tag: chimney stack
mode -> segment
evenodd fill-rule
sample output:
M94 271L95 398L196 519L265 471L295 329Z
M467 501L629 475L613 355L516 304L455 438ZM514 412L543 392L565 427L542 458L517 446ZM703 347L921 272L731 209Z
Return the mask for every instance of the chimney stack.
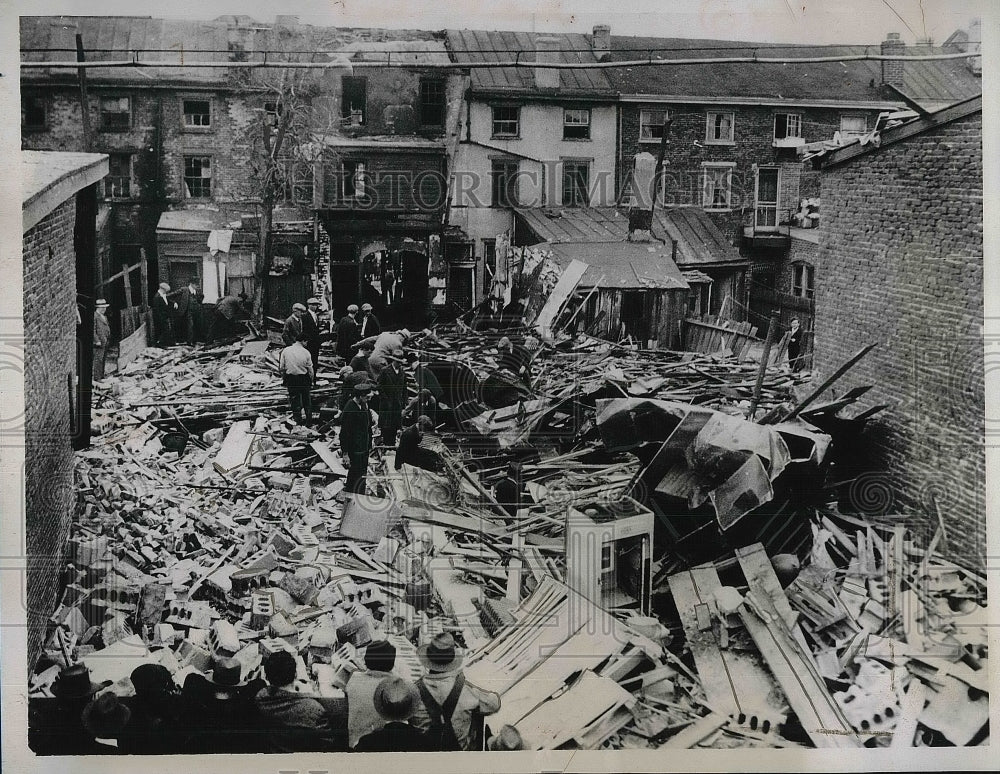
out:
M559 49L560 43L559 38L551 36L539 36L535 42L537 63L558 63L560 59ZM537 88L555 90L560 87L560 73L558 69L535 67L535 82Z
M592 44L593 52L598 61L604 61L609 57L611 45L611 27L608 25L596 25L593 27Z
M904 85L904 62L899 60L882 61L882 83L900 88ZM881 45L881 52L882 56L893 55L901 55L905 53L905 44L901 39L899 33L888 33L886 39Z

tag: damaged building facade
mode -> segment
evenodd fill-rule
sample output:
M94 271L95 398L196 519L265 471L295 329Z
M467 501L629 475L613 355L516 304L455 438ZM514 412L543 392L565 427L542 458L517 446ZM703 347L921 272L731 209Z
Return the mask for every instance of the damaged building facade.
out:
M158 753L364 752L383 721L407 725L401 751L598 750L662 751L779 748L801 752L988 745L989 688L983 452L981 98L924 105L880 82L881 63L633 67L637 49L683 59L720 42L615 38L601 25L591 35L350 30L229 17L206 23L84 18L24 20L27 60L83 31L94 56L116 57L120 34L145 56L175 34L201 35L222 68L178 69L155 90L133 85L155 69L125 66L87 71L90 102L131 118L91 116L90 155L24 153L26 162L51 171L24 205L27 357L28 412L29 747L38 755L149 751L150 735L136 729L151 672L176 708L156 735ZM110 282L137 282L144 278L260 299L264 314L207 344L136 347L92 381L87 346L74 357L65 335L89 342L95 302ZM79 142L79 76L25 68L24 145ZM324 298L326 314L370 302L383 324L370 357L325 334L307 359L280 319L309 294ZM788 274L808 308L753 295L761 264ZM442 735L428 686L445 675L466 694ZM292 90L236 66L278 51L309 68L285 68ZM784 324L814 309L811 368L802 368ZM313 410L294 415L287 359L300 355ZM137 154L138 200L124 196L112 153ZM273 710L287 701L308 702L308 729ZM80 315L66 286L53 295L42 278L72 273ZM263 160L256 151L282 136L295 140ZM142 236L114 235L120 219L141 223ZM129 283L124 306L144 306L146 297ZM102 218L98 194L126 209ZM964 59L910 65L959 69ZM255 174L282 184L254 190Z

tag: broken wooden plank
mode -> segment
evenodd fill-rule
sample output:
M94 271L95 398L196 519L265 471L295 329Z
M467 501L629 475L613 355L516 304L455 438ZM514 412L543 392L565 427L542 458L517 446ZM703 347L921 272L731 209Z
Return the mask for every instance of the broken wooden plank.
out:
M711 712L670 738L662 745L660 749L689 749L695 746L724 726L730 719L724 715L715 712Z
M250 435L251 424L249 420L243 420L234 423L227 434L222 446L213 461L213 466L219 473L228 474L247 463L249 459L254 437Z

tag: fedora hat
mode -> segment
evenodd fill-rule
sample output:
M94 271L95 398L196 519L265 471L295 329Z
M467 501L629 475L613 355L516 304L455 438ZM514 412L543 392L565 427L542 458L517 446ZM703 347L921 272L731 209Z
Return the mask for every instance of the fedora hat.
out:
M418 658L430 673L444 673L455 671L461 667L464 657L458 650L453 637L450 633L439 633L430 642L417 649Z
M390 721L403 721L411 716L416 706L419 695L414 685L409 681L399 677L392 676L384 679L376 687L373 698L373 704L377 714Z
M130 710L114 693L106 692L89 702L82 712L81 720L84 728L96 738L116 738L127 724L131 714Z
M305 302L309 305L315 304L316 305L320 305L320 302L321 303L319 299L315 297L311 297Z
M306 306L299 302L293 303L292 310L295 311L307 311Z
M95 306L98 307L109 307L110 305L106 299L102 298L97 298Z
M82 663L64 668L56 679L51 688L52 694L59 698L81 698L90 696L111 684L110 680L97 683L91 682L89 669Z
M370 643L365 650L364 663L369 670L373 670L389 672L393 669L396 657L396 649L391 643L386 640L377 640Z
M364 303L361 307L361 311L372 311L373 309L372 305L369 303Z
M373 388L370 382L365 381L355 385L354 390L357 392L367 394L371 393Z
M215 690L215 698L227 698L237 693L239 689L247 684L241 680L242 664L234 658L223 658L215 660L211 676L206 679Z
M160 664L146 663L135 668L130 676L130 680L135 690L137 695L155 695L172 691L176 687L170 672L167 668Z
M490 738L487 744L488 751L515 751L524 749L524 742L519 732L514 726L508 725L503 725L499 732Z

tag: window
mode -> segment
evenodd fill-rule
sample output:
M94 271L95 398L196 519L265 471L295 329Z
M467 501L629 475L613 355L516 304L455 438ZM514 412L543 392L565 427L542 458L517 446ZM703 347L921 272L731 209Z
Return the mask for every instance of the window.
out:
M498 207L508 207L517 205L517 184L518 162L505 160L493 160L491 169L492 179L492 205Z
M867 132L867 117L864 115L843 115L841 118L841 134L847 137L857 137L863 135Z
M342 76L341 82L342 86L342 117L351 124L356 125L364 124L366 120L367 98L367 78L358 76Z
M519 126L520 108L517 106L494 106L492 109L492 137L519 137Z
M707 143L724 144L730 144L734 143L734 114L731 112L709 112L707 115L705 140Z
M104 179L104 198L109 199L129 198L131 194L132 159L130 154L110 153L109 158L109 173Z
M589 205L589 161L564 161L562 177L562 205L568 207L585 206Z
M662 139L666 122L668 118L668 111L664 110L640 110L640 127L639 142L657 142Z
M38 96L24 96L22 99L22 125L24 129L33 130L45 129L47 123L46 104L43 98Z
M366 165L363 160L344 160L342 166L342 190L344 199L359 198L366 196L366 180L365 173Z
M703 207L708 210L730 210L731 190L732 167L727 165L705 165L704 170Z
M811 299L814 297L814 266L804 263L798 263L793 265L793 294L796 296Z
M444 126L446 102L445 89L445 82L440 79L421 79L420 84L420 121L423 126Z
M802 138L802 123L800 114L788 113L779 113L775 115L774 126L774 139L779 140L791 138Z
M591 111L588 109L564 109L563 132L563 140L590 140L590 123Z
M183 104L184 126L188 128L211 128L211 104L210 100L192 100L184 99Z
M107 131L125 131L131 127L131 109L130 98L126 96L117 96L113 97L100 97L100 115L101 129Z
M184 156L184 184L187 198L211 198L212 188L211 157L205 156Z

